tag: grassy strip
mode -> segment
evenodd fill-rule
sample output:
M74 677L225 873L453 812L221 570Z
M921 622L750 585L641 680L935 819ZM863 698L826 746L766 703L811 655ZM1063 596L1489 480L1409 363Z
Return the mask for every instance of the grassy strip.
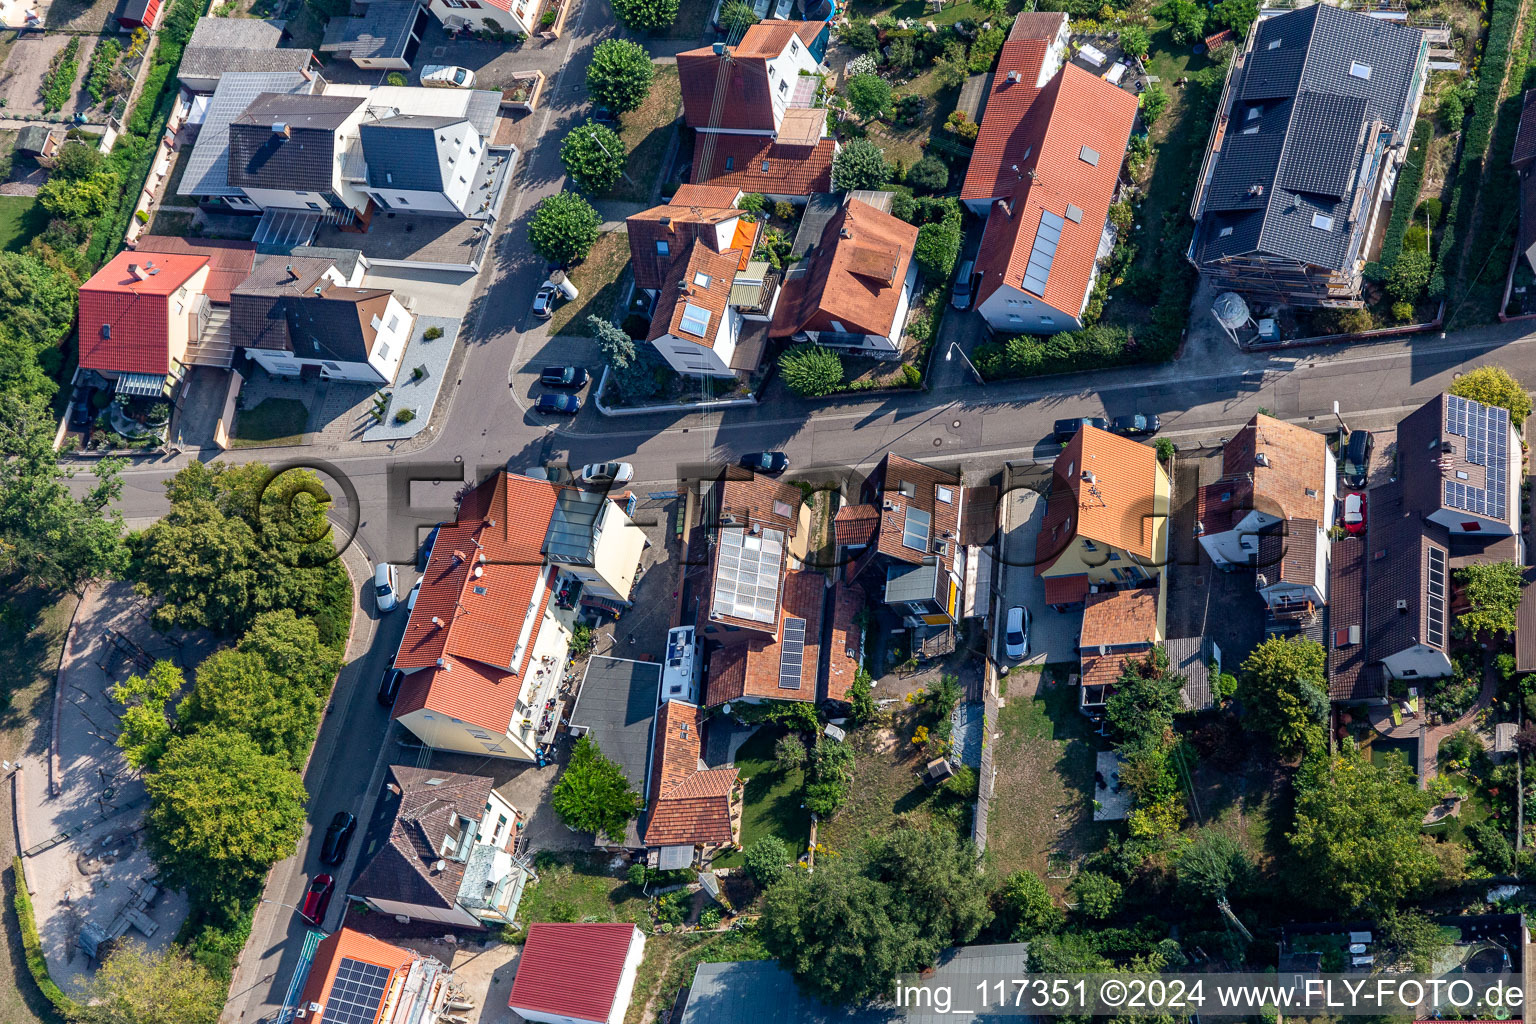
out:
M1447 269L1461 267L1459 240L1456 229L1458 222L1470 219L1475 208L1485 160L1491 140L1510 52L1512 35L1521 0L1492 0L1489 31L1484 46L1473 113L1464 127L1461 159L1440 242L1440 248L1429 285L1429 294L1433 299L1447 296Z
M13 859L13 879L15 888L14 903L28 968L37 987L59 1013L72 1019L78 1014L79 1008L73 999L67 996L52 979L43 951L29 894L26 887L22 858L16 855Z
M1422 182L1433 129L1433 117L1422 113L1415 124L1409 151L1398 176L1393 211L1385 232L1377 266L1383 278L1395 265L1402 248L1404 235L1412 220Z

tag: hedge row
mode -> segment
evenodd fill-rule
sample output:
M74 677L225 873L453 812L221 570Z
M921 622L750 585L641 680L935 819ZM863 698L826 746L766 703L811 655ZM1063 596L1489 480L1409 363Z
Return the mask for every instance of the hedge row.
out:
M1460 164L1445 220L1439 251L1429 285L1429 293L1432 298L1444 298L1447 290L1446 273L1448 267L1454 267L1460 250L1456 224L1470 215L1476 204L1480 179L1498 111L1498 100L1510 55L1512 35L1521 0L1491 0L1490 27L1483 49L1473 113L1464 126Z
M1405 232L1412 222L1423 177L1429 148L1433 133L1432 117L1426 113L1417 120L1413 131L1409 152L1398 175L1393 210L1384 234L1378 262L1380 273L1383 278L1393 268L1401 251Z
M13 856L14 909L16 913L28 968L34 981L41 992L62 1016L73 1018L79 1012L75 1001L65 994L52 979L43 950L27 888L21 856Z

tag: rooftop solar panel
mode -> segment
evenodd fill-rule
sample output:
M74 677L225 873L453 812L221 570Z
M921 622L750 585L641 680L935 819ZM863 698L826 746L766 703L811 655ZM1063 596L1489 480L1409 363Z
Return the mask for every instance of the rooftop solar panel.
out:
M1047 279L1065 221L1062 217L1048 211L1042 211L1041 219L1023 278L1023 285L1035 294L1043 296Z
M779 688L799 690L801 688L806 630L806 619L786 616L784 624L784 633L781 647Z
M387 968L345 957L340 962L322 1014L323 1020L330 1024L373 1024L378 1013L391 971Z
M745 527L723 528L719 534L720 547L716 569L712 613L767 623L775 621L777 614L784 536L780 531L765 528L756 534L748 533Z
M1446 561L1445 552L1437 548L1430 548L1428 554L1427 591L1427 641L1432 646L1443 648L1445 643L1446 607Z
M1467 463L1485 468L1483 486L1448 479L1442 482L1445 506L1488 518L1504 519L1507 514L1509 477L1508 411L1452 395L1445 397L1445 434L1465 437L1464 456Z

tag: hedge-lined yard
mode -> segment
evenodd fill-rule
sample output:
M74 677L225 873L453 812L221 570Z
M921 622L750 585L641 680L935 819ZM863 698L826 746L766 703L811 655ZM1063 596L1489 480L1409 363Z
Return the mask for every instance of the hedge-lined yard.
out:
M1399 173L1394 193L1394 207L1384 234L1378 264L1383 274L1390 272L1402 250L1403 237L1412 221L1423 179L1426 161L1433 133L1433 119L1426 115L1420 117L1415 124L1408 154Z

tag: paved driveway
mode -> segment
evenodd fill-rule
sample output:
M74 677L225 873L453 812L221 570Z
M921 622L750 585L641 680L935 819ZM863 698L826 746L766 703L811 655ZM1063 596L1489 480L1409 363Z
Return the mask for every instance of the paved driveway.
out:
M1053 610L1045 603L1042 579L1034 572L1033 559L1035 540L1043 524L1047 504L1042 494L1017 486L1005 499L1002 581L1004 597L1004 609L1020 604L1029 609L1031 616L1030 654L1023 661L1029 664L1076 662L1082 615L1081 611L1061 613ZM995 638L999 663L1010 663L1001 657L1002 640L1000 627Z

